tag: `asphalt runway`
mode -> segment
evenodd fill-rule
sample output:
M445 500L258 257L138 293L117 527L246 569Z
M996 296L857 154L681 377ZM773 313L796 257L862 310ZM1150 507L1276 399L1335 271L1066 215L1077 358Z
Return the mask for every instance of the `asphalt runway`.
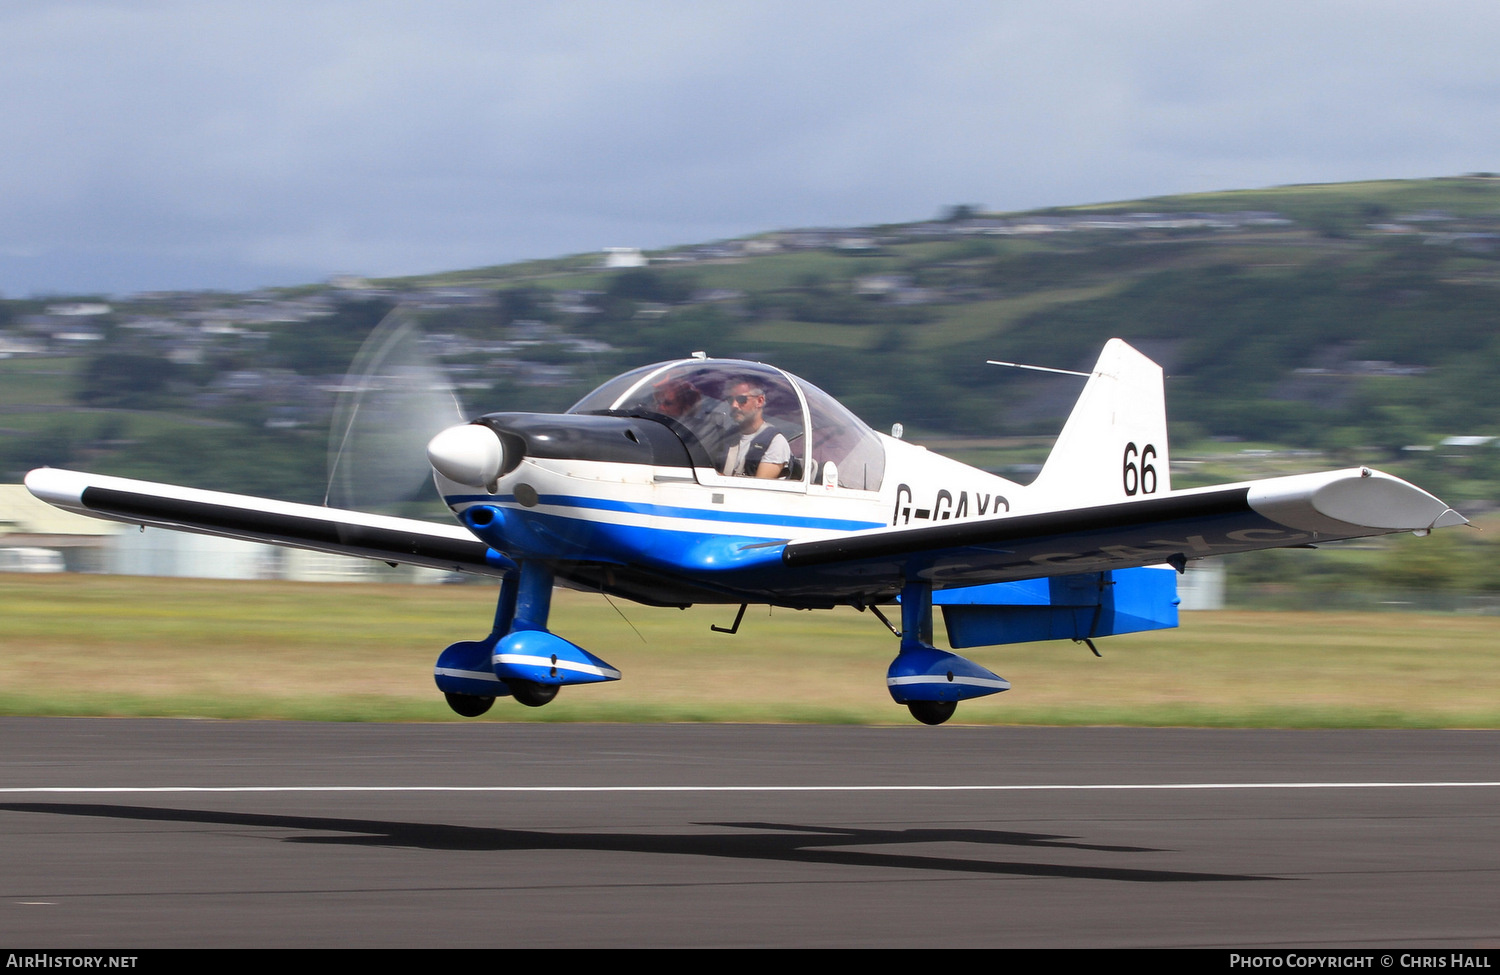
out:
M871 946L1495 947L1500 936L1500 733L666 725L378 725L148 720L0 718L0 941L14 947Z

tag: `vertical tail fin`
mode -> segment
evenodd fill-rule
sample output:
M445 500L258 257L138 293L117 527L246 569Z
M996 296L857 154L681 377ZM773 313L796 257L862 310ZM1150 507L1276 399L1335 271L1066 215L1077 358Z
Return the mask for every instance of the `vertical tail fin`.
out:
M1028 490L1040 495L1048 509L1103 504L1159 495L1171 491L1162 368L1122 340L1113 338L1106 344L1083 391L1041 471Z

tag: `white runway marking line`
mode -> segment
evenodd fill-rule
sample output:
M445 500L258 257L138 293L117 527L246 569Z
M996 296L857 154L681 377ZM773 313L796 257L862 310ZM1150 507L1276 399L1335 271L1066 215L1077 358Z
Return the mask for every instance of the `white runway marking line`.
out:
M1350 789L1498 788L1500 781L1435 781L1431 782L1336 782L1065 784L946 785L692 786L305 786L174 786L152 787L36 787L0 788L0 794L184 794L207 793L372 793L386 792L517 793L732 793L975 792L1266 790Z

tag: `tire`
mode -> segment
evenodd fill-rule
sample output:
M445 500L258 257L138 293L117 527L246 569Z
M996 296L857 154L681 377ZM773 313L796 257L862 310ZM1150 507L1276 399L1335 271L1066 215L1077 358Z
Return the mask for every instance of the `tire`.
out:
M494 697L485 697L447 692L445 698L448 705L455 713L465 717L479 717L489 710L494 701Z
M511 679L506 682L516 700L521 704L528 707L541 707L551 702L556 696L559 689L558 685L543 684L535 682L517 679Z
M927 725L939 725L947 721L956 711L957 701L908 701L907 707L914 718Z

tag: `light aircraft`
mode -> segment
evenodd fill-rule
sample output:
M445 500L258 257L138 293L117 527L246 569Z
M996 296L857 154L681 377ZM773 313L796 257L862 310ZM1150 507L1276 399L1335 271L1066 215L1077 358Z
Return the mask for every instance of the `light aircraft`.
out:
M933 645L933 607L940 607L953 649L1067 637L1093 646L1095 637L1177 626L1176 572L1201 557L1464 524L1467 520L1432 495L1395 477L1365 467L1173 491L1161 368L1117 338L1105 346L1049 457L1034 482L1024 485L959 463L871 429L819 388L770 365L702 356L645 366L606 382L562 414L494 413L442 430L426 449L438 492L461 524L451 525L45 468L25 478L31 493L63 509L102 518L500 577L499 596L489 636L448 645L435 664L435 683L457 713L477 717L504 695L533 708L549 703L560 686L616 680L620 671L547 627L554 584L610 594L657 606L739 604L734 633L748 603L804 609L850 606L879 615L900 641L886 675L889 694L923 723L942 724L963 700L1007 690L1008 682L980 665ZM899 604L899 627L886 620L879 607Z

